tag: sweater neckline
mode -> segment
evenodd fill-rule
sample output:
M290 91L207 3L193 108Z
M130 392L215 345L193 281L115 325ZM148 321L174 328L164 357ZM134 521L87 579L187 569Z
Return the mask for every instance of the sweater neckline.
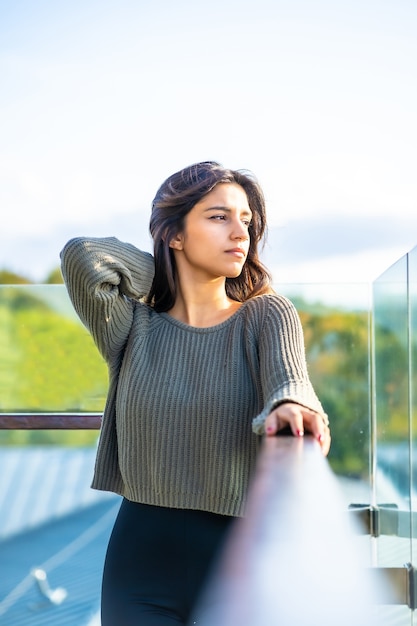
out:
M223 329L230 324L234 322L242 313L246 306L250 300L250 299L242 303L238 310L225 320L222 322L213 326L202 327L198 327L190 325L178 320L170 315L166 312L158 313L162 318L169 323L177 327L190 332L203 333L207 333L216 332Z

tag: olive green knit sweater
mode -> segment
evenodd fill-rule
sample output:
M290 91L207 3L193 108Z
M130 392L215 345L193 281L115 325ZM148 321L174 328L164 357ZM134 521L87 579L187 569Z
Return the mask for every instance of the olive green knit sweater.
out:
M109 366L109 388L100 437L93 483L94 488L116 492L133 501L167 507L200 509L227 515L238 516L243 514L247 489L254 465L265 418L278 403L289 400L323 412L309 379L305 359L302 329L294 306L284 297L275 295L259 296L244 303L235 314L221 324L206 328L191 327L176 320L166 313L157 313L141 299L149 292L154 270L152 256L114 238L77 238L68 242L61 253L63 274L70 298L81 320L90 331L99 350Z

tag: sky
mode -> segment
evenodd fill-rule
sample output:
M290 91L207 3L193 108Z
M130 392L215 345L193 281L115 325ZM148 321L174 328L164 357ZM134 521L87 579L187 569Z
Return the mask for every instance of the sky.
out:
M69 237L114 235L151 251L148 227L151 201L163 180L182 167L201 160L217 160L227 167L253 170L265 191L270 231L264 257L277 282L303 283L371 281L417 244L417 3L413 0L210 0L151 0L0 0L0 269L9 269L40 283L59 263L59 252Z

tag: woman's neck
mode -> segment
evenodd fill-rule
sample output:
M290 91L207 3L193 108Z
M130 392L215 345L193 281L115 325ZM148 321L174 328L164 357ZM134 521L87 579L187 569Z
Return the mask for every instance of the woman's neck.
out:
M194 284L190 286L180 284L178 290L177 297L174 305L168 313L174 318L188 325L196 327L209 327L219 324L227 319L236 312L242 304L233 300L228 297L225 290L225 282L221 284L208 284L197 286Z

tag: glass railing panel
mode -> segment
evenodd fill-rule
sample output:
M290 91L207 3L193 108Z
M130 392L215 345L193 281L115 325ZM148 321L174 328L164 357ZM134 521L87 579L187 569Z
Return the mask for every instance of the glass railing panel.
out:
M0 412L68 412L103 411L107 386L107 370L88 333L76 316L63 286L5 286L0 286ZM368 355L369 333L369 286L365 284L338 285L330 284L276 284L276 290L290 298L297 307L304 328L307 357L312 381L332 423L333 444L329 457L330 464L339 477L346 497L346 503L369 503L369 360ZM15 531L25 531L20 525L28 522L28 513L31 509L31 481L49 487L53 476L61 476L55 495L44 488L38 506L38 515L46 514L51 502L68 512L73 502L60 503L60 498L73 494L101 498L100 493L89 491L95 451L97 432L78 433L91 439L74 440L75 432L3 431L0 435L0 456L7 465L0 474L0 496L5 502L10 495L11 471L15 480L22 480L14 490L22 508ZM70 444L84 446L83 456L61 459L62 449ZM47 470L39 477L30 469L31 455L46 462ZM74 473L65 469L72 461L81 469L82 483L67 484ZM0 534L13 526L11 519L0 519ZM27 456L25 462L17 460L22 449ZM32 523L41 524L43 519L39 517ZM97 503L83 500L83 506ZM44 499L46 510L39 509ZM58 465L53 471L51 461Z
M0 340L2 347L0 354L0 413L21 412L102 412L104 405L107 386L107 370L88 333L76 316L63 285L30 285L14 286L2 285L0 289ZM369 471L369 384L368 333L369 289L367 284L277 284L276 290L292 299L298 310L304 327L307 357L313 382L332 423L333 442L329 460L332 467L340 476L348 477L347 490L354 485L363 487L363 482ZM0 435L0 441L21 444L26 442L54 443L56 436L55 432L3 431ZM96 432L67 432L68 440L81 444L95 441ZM349 501L369 502L369 494L349 493Z
M299 312L304 330L307 357L311 379L331 422L332 444L328 459L331 466L338 476L346 494L346 504L369 504L371 497L369 483L370 407L369 385L370 369L369 351L370 319L370 285L366 283L338 284L277 284L276 290L291 299Z
M107 386L107 369L89 334L76 316L63 285L22 285L16 286L0 285L0 413L32 413L55 412L73 413L102 412L104 405ZM55 443L58 431L0 431L0 443L13 443L17 445L29 443ZM89 431L73 431L67 434L67 440L75 445L95 443L97 433Z
M406 563L411 561L410 496L410 451L409 438L410 430L409 413L408 304L408 260L406 255L388 269L373 283L374 378L375 442L375 495L378 508L386 505L391 508L397 508L401 516L398 536L382 536L378 538L376 546L378 565L382 567L401 567ZM404 608L403 619L410 620L409 613Z
M404 256L376 280L373 285L375 369L375 405L377 444L376 450L377 466L380 474L377 483L377 496L379 503L390 493L390 502L400 504L409 503L410 492L409 421L408 387L409 383L408 340L408 311L407 256Z
M412 561L415 566L417 559L417 450L417 246L408 254L409 322L409 398L411 430L411 498L413 515L412 518ZM417 625L417 616L415 619Z
M0 354L0 412L41 412L45 411L78 412L99 411L103 409L107 383L107 371L104 362L99 356L90 336L76 316L63 285L35 285L13 286L1 285L0 290L0 341L2 348Z

